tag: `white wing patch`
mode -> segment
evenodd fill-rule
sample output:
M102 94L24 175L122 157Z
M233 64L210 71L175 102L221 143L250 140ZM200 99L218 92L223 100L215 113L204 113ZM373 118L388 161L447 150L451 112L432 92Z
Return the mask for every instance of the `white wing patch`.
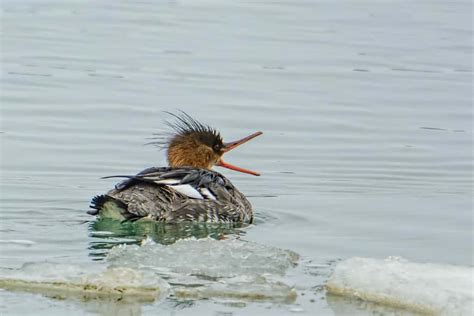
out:
M164 180L153 181L158 184L172 185L179 184L180 182L180 180L176 179L162 179Z
M207 198L207 199L216 200L216 197L206 188L200 188L200 192L203 196Z
M203 187L196 189L192 186L188 184L184 184L182 185L178 184L180 180L172 179L166 179L158 181L155 183L164 184L168 187L173 189L178 192L191 198L200 199L205 199L216 200L216 197L211 193L209 189Z
M182 185L167 185L167 187L171 188L182 194L192 198L199 199L203 199L203 196L194 188L190 185L189 184L186 184Z

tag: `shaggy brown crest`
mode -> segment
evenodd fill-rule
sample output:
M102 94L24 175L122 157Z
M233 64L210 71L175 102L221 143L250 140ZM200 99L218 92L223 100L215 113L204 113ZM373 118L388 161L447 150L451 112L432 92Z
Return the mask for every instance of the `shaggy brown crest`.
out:
M254 138L262 134L262 132L257 132L244 138L234 142L224 143L220 133L216 130L209 126L199 122L183 111L177 114L166 112L175 118L175 122L166 122L166 124L174 130L174 134L167 140L162 140L151 143L156 144L166 148L169 166L174 168L183 167L192 167L206 169L210 169L214 166L219 166L254 175L260 175L259 173L231 165L223 161L222 157L225 153Z

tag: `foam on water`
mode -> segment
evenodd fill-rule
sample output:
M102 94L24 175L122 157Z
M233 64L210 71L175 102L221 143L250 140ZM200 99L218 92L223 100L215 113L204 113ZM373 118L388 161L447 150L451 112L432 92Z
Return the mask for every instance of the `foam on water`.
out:
M47 262L39 262L35 263L26 263L18 269L0 268L0 288L15 291L15 290L38 293L57 298L62 298L101 299L125 300L132 299L136 301L154 301L168 291L169 285L163 280L151 272L134 270L127 268L110 268L97 271L82 266Z
M474 270L472 267L435 264L429 263L424 264L410 262L400 258L390 257L384 260L355 257L342 262L337 265L326 286L329 293L359 298L363 300L411 309L419 312L446 315L472 315L474 302L473 285Z

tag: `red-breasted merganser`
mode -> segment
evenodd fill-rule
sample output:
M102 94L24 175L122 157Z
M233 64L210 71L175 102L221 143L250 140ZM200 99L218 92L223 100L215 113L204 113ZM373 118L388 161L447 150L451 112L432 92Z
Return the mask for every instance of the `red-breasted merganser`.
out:
M87 212L92 215L98 215L102 218L110 217L122 220L136 220L144 218L171 223L190 221L222 223L241 223L248 224L253 222L253 211L250 203L246 198L228 179L218 172L211 170L214 165L253 175L259 176L259 173L238 167L225 162L222 158L225 153L250 140L262 134L262 132L257 132L237 141L224 143L219 132L207 125L201 123L183 112L179 114L170 114L177 120L173 123L166 123L175 130L173 136L164 143L160 142L167 150L167 156L169 167L152 167L144 170L134 176L113 176L104 178L121 177L127 178L106 194L93 197L90 207L95 209Z

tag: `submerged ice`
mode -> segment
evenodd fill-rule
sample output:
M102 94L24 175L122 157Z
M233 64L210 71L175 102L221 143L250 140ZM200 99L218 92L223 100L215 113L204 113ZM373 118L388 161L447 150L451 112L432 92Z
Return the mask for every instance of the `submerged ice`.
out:
M326 285L328 292L334 294L347 296L382 304L411 309L419 312L443 315L472 315L474 302L473 283L474 268L470 267L425 263L415 263L399 258L390 257L384 260L365 258L352 258L338 264Z
M203 275L209 277L232 277L245 275L256 276L264 274L283 275L287 269L296 263L299 255L290 251L235 239L223 240L216 240L211 238L201 239L182 239L171 245L164 245L148 242L141 246L135 245L121 245L112 249L107 258L111 266L139 268L147 267L168 269L173 272L198 275Z
M141 246L135 245L123 245L113 248L108 255L107 259L111 267L126 267L136 269L154 271L167 280L173 287L174 294L179 297L209 298L214 297L225 297L245 299L266 299L282 301L292 301L296 295L294 289L279 280L289 268L296 264L299 256L293 252L250 242L234 239L223 240L207 239L192 239L182 239L171 245L164 245L147 242Z

